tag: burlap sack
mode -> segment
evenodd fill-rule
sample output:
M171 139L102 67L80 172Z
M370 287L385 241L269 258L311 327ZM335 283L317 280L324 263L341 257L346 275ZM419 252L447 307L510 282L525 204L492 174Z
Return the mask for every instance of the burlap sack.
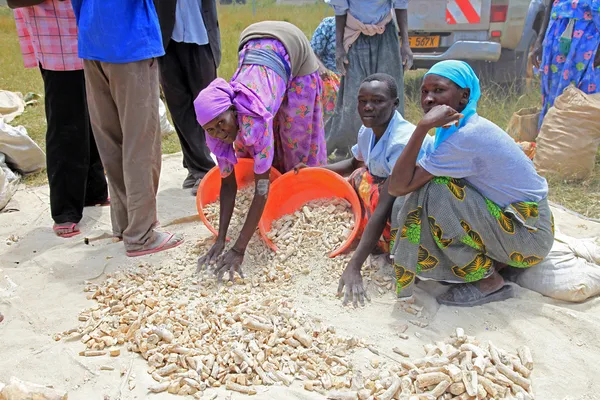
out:
M545 116L537 141L537 150L534 159L534 163L539 173L543 175L551 175L566 179L584 180L593 172L597 150L600 143L600 94L587 95L573 86L568 86L556 99L554 105Z
M540 109L536 107L528 108L521 109L513 114L507 126L507 133L518 142L534 142L538 135L538 123L540 115Z

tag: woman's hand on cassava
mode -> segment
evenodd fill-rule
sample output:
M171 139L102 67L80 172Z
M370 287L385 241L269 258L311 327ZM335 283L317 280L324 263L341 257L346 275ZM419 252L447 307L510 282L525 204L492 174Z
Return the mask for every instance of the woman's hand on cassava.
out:
M244 258L244 252L232 248L228 251L217 260L217 265L214 272L217 277L218 283L222 282L223 275L227 272L229 272L229 280L233 283L236 272L243 280L244 276L241 266Z
M453 125L458 125L459 120L464 116L451 107L446 105L439 105L434 107L428 112L423 117L418 124L428 129L443 127L449 127Z
M221 240L217 239L217 240L209 250L208 253L198 259L196 274L203 270L207 267L216 263L218 259L221 255L223 251L225 246L225 242Z
M360 268L358 268L351 263L349 263L346 267L339 281L337 296L341 297L345 287L345 290L343 300L343 305L347 305L351 299L355 308L358 306L358 301L363 307L365 304L365 299L370 300L364 286Z

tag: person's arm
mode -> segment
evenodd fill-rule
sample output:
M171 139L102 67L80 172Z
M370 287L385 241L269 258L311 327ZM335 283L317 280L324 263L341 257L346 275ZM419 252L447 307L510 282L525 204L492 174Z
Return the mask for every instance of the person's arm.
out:
M390 215L396 197L389 194L388 190L389 182L389 178L385 181L380 194L379 201L373 213L369 219L358 245L348 265L349 267L356 268L360 272L362 266L371 252L373 251L379 240L384 230Z
M344 177L350 175L354 171L359 168L361 168L364 164L363 162L358 160L354 157L344 160L331 164L322 167L322 168L330 170Z
M347 55L344 46L344 32L346 26L347 14L342 15L336 15L335 19L336 23L336 66L339 74L345 75L346 71L345 66L348 62Z
M540 68L543 50L543 43L552 13L552 4L548 4L545 9L545 13L540 31L537 38L533 49L529 55L530 59L532 63L536 68Z
M417 164L418 155L425 137L430 129L419 124L407 144L404 150L396 162L393 169L389 184L389 194L396 197L403 196L420 188L434 177Z
M392 210L395 198L388 193L389 177L385 182L380 194L379 202L373 213L369 219L356 250L346 267L340 279L338 287L338 296L341 296L344 288L346 288L343 303L347 304L351 299L355 307L360 303L364 306L364 299L370 300L364 288L361 273L362 266L377 244L385 228L388 219Z
M196 272L199 272L206 266L215 264L222 253L225 247L228 229L234 209L237 192L237 184L235 174L235 170L233 170L228 176L221 179L220 199L219 218L219 225L218 234L214 244L205 255L201 256L198 260L197 268Z
M236 272L243 278L244 276L241 266L243 262L246 248L252 236L255 232L261 217L264 210L270 187L270 182L269 178L270 172L270 168L265 173L259 174L255 174L255 193L243 226L237 240L230 250L219 259L215 271L218 280L220 283L225 272L229 272L229 279L232 283Z
M325 79L329 73L329 70L324 65L318 56L316 56L316 58L318 66L318 72L321 77L321 79Z
M401 54L403 67L405 71L409 70L413 64L413 54L410 48L408 33L408 16L407 9L395 9L396 20L398 24L401 41Z
M260 174L255 174L255 193L244 224L239 236L233 247L238 252L244 253L249 242L256 230L260 219L264 210L270 188L270 182L269 178L270 172L270 168L267 172Z
M12 9L14 9L33 6L38 5L44 2L46 0L7 0L8 7Z
M431 129L446 126L453 124L457 124L462 115L452 108L445 105L440 105L433 108L422 118L403 151L396 162L392 171L392 175L389 179L389 194L396 197L402 196L413 192L419 189L432 179L434 176L417 164L417 159L425 137Z
M232 170L231 174L221 180L220 197L219 229L217 240L225 243L229 226L234 209L238 188L235 174L235 170Z

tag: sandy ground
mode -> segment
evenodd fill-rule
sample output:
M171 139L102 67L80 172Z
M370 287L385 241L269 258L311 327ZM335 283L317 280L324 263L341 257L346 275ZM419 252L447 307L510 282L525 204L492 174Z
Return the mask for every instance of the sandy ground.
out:
M196 240L209 235L201 223L190 218L196 215L194 198L179 187L186 174L181 167L181 155L165 156L158 198L159 216L163 226L182 218L187 222L165 227L186 235L186 244L172 251L136 259L127 259L122 245L105 238L84 244L84 237L94 238L110 231L109 209L105 208L87 208L81 225L82 235L68 239L57 238L52 232L47 187L20 189L15 196L20 212L0 214L0 310L6 318L0 325L0 382L8 383L10 376L42 384L48 384L67 390L71 400L114 399L176 398L168 394L148 395L145 389L152 380L146 372L146 362L138 355L124 351L119 358L84 358L77 355L84 348L80 342L54 342L52 335L77 326L77 313L93 304L82 291L85 280L101 282L105 274L144 262L160 265L186 253ZM481 340L492 340L496 345L512 351L524 343L532 348L536 364L532 377L536 399L600 399L600 381L597 377L600 353L600 297L581 304L570 304L550 299L518 287L517 297L504 302L466 309L438 306L432 295L441 289L436 283L424 283L417 288L417 302L425 307L423 314L429 324L425 329L409 325L410 340L404 341L395 335L397 327L414 317L404 312L396 302L392 293L377 296L364 308L356 310L342 307L332 293L316 297L308 291L298 294L297 307L335 327L340 334L364 337L391 357L379 357L382 361L393 362L392 347L400 346L414 357L422 356L422 345L448 337L458 325ZM600 224L591 223L557 210L555 214L558 228L566 234L577 237L600 237ZM319 395L303 391L295 385L291 388L277 387L259 388L258 399L320 399ZM132 392L127 387L127 381L118 373L123 364L136 374L137 386ZM352 357L356 364L363 365L376 355L362 349ZM219 399L245 398L241 395L220 392ZM9 246L4 241L15 234L19 240ZM113 365L115 371L100 371L100 365ZM337 274L326 284L332 287L337 281ZM190 264L187 268L192 272L196 265Z

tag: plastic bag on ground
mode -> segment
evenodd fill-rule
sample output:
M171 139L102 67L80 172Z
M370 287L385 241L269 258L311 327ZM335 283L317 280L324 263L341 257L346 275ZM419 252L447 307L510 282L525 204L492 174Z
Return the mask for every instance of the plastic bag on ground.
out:
M6 154L6 162L11 169L26 174L37 172L45 168L46 162L45 154L41 149L28 135L26 129L22 126L14 127L8 124L0 116L0 153Z
M17 189L20 177L12 172L8 167L5 162L5 155L2 153L0 153L0 212L4 209L10 201Z
M25 108L26 104L21 93L8 91L4 90L0 90L0 117L4 118L5 122L11 122L15 118L23 113Z
M541 263L523 271L517 279L517 283L521 286L552 298L570 302L581 302L600 294L600 247L591 239L576 239L557 232L554 244L550 253Z
M169 135L175 132L175 130L173 126L169 120L167 114L167 109L163 101L159 98L159 110L160 122L161 136L164 137Z

